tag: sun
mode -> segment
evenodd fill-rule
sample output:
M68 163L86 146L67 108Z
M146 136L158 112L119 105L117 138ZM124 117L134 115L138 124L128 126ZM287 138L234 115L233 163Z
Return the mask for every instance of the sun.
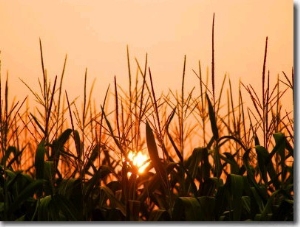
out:
M128 159L132 161L132 164L136 166L138 169L138 171L140 174L143 173L146 168L149 164L150 163L147 163L148 158L146 154L145 156L141 151L137 152L129 151L128 155Z

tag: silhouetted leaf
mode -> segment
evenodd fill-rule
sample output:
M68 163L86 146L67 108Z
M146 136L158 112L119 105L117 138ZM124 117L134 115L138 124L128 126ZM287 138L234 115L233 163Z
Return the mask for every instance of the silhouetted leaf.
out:
M36 152L35 159L36 179L42 179L44 176L44 156L46 152L45 142L43 139L38 145Z
M9 211L7 212L13 212L25 201L34 194L37 190L44 182L44 180L39 179L32 182L23 189L17 197L11 206L10 208L9 206Z
M213 136L216 142L219 139L218 128L216 121L216 118L215 114L214 109L210 100L207 94L206 93L206 97L208 102L209 112L209 116L211 124L212 132L213 132Z
M124 216L126 216L126 210L124 204L121 203L115 196L112 191L108 187L104 186L100 186L100 190L103 191L110 201L116 205L115 209L116 208L117 208L121 211Z
M178 197L175 201L175 202L172 215L172 220L175 221L199 221L204 220L204 215L201 209L201 207L199 203L196 198L192 197Z
M77 157L80 158L81 158L81 152L82 154L81 149L81 142L79 134L80 133L76 130L74 130L73 133L74 140L76 149Z
M239 221L241 217L242 205L242 197L244 185L243 187L243 181L244 181L242 176L233 174L229 174L227 177L226 183L225 185L226 187L229 192L231 199L229 199L230 203L229 203L232 210L233 210L233 214L232 220L235 221Z
M157 209L159 210L152 210L150 213L148 221L170 221L171 219L170 215L167 211L162 209Z
M168 189L168 183L166 171L160 160L154 136L151 128L148 123L147 121L146 124L146 136L148 152L151 160L155 169L155 170L159 177L161 181L161 183L165 191L165 194Z

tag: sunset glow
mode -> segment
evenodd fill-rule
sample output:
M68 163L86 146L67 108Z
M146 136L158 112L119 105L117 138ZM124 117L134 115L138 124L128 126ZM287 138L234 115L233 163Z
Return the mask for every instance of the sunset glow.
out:
M128 158L132 161L133 165L134 165L138 168L138 172L141 173L143 173L145 169L149 164L147 162L149 158L141 152L138 152L136 153L132 151L131 150L128 154Z
M244 84L250 83L254 86L260 86L265 36L269 36L269 42L267 68L271 74L271 83L275 80L278 73L285 72L290 74L293 63L293 1L284 0L212 1L169 1L128 1L119 0L115 1L44 1L40 2L0 1L1 28L0 45L3 75L8 72L12 94L10 98L28 96L28 90L19 80L26 80L32 86L39 86L35 79L41 75L39 44L39 38L42 40L45 64L49 78L60 75L65 55L68 55L65 79L72 82L66 85L70 99L80 96L82 99L82 92L77 90L82 84L86 67L88 75L88 86L96 78L95 90L102 91L93 97L97 103L102 102L107 86L112 83L115 74L119 83L127 85L127 75L126 48L128 44L133 67L135 58L142 64L147 54L157 92L180 88L180 81L184 56L187 55L187 77L185 84L188 90L195 85L196 78L192 70L198 71L198 60L204 72L211 64L211 31L212 17L215 12L215 53L217 82L216 86L219 90L225 73L229 75L233 85L238 83L240 78Z

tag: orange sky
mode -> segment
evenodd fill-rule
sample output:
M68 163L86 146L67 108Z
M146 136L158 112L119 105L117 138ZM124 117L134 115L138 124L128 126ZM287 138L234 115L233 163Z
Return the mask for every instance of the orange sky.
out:
M290 76L293 65L293 1L285 0L228 0L224 1L208 0L204 1L196 0L183 1L179 0L137 0L79 1L18 1L0 1L0 45L2 65L2 79L9 72L10 90L10 96L23 97L29 93L27 88L21 83L19 77L33 87L38 85L37 78L42 76L39 48L39 38L41 38L43 46L45 65L50 76L60 75L65 55L68 54L68 58L65 79L65 88L69 92L71 99L82 95L85 68L88 68L89 83L96 77L96 87L94 95L100 103L108 85L113 83L113 76L117 76L118 83L127 87L127 76L126 45L129 45L133 71L136 70L134 56L143 64L146 52L155 82L156 90L180 89L184 55L188 55L186 71L188 86L193 86L196 78L192 71L198 69L198 63L200 59L205 74L206 68L211 66L211 30L213 14L215 12L215 53L217 84L221 83L225 73L229 73L231 80L235 86L240 78L246 84L250 83L254 86L260 87L265 40L269 36L267 67L270 71L273 82L283 70Z

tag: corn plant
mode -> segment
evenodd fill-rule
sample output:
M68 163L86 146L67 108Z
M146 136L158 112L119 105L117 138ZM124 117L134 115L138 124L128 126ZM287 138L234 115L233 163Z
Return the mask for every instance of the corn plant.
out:
M291 111L283 110L282 101L286 94L294 89L294 71L289 75L282 71L283 79L278 75L275 85L271 88L270 75L266 64L268 45L268 37L266 38L262 71L262 95L260 99L257 90L251 85L245 85L241 80L238 87L238 95L234 94L231 81L228 75L224 75L219 92L215 86L217 77L215 73L214 42L215 14L212 25L212 63L204 78L200 62L197 71L193 70L193 76L198 77L199 87L194 87L188 92L185 88L189 75L186 66L187 57L184 57L180 91L170 90L166 93L158 94L155 90L155 82L146 55L144 66L135 58L136 73L134 78L132 61L127 46L128 90L119 85L116 76L112 87L108 86L102 103L98 104L93 101L93 93L94 81L89 91L87 87L88 77L87 69L84 74L83 101L79 104L80 98L70 100L63 83L66 70L67 56L64 62L60 78L55 76L52 83L45 66L41 40L40 45L42 72L42 80L38 79L39 91L32 89L32 85L23 82L35 99L37 106L31 110L29 103L29 98L9 104L8 76L2 94L1 74L0 76L0 219L6 221L140 221L294 221L294 120ZM132 158L142 153L147 157L142 163L138 163ZM253 102L245 103L244 91ZM142 172L137 164L143 164L145 168ZM111 106L108 100L114 100Z

